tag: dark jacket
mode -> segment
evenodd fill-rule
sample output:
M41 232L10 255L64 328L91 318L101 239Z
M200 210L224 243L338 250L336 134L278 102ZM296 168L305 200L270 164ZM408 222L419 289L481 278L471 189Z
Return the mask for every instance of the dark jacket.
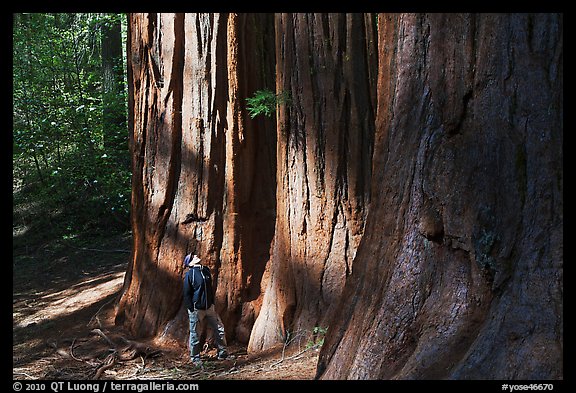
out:
M185 305L190 311L207 309L214 303L214 297L212 285L212 279L210 271L208 267L200 265L195 265L190 267L184 278L183 293Z

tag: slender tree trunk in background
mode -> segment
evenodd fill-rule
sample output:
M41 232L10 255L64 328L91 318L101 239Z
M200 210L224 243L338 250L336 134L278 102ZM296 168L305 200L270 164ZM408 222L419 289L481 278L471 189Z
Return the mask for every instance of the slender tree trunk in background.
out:
M336 316L329 322L330 327L319 359L318 376L327 379L554 379L563 378L563 147L563 16L554 14L472 15L449 14L419 15L381 15L379 19L379 57L378 108L371 207L363 237Z
M123 132L126 128L126 120L124 104L124 94L122 83L124 78L123 63L121 23L120 19L118 18L102 24L101 29L102 84L103 116L104 145L106 149L125 151L127 140L127 133Z
M30 81L33 80L33 75L34 69L32 65L33 61L31 40L32 40L30 33L32 31L30 27L31 23L31 14L14 14L14 26L17 26L17 19L19 18L23 21L21 22L26 28L26 48L25 65L27 72L27 89L23 90L27 100L31 100L29 91L31 91L31 85ZM43 186L45 183L43 173L37 155L36 149L33 149L32 156L38 177L39 181ZM30 111L27 107L24 113L27 126L29 130L33 129L32 119ZM16 62L16 59L12 60Z
M196 252L212 270L217 288L216 306L224 321L228 337L246 341L254 318L251 303L258 295L274 225L275 196L274 192L275 146L274 124L270 121L246 119L244 105L246 94L272 83L271 74L266 69L267 58L274 59L270 30L273 26L271 16L211 14L130 14L128 48L130 132L133 161L132 208L133 254L117 309L117 322L122 323L135 335L175 339L184 345L188 330L182 298L183 257L190 252Z
M275 235L265 282L263 302L250 338L249 351L256 351L284 341L289 335L311 334L314 327L328 325L327 317L338 300L347 275L351 273L353 260L361 237L370 196L369 189L374 123L376 72L376 36L371 15L358 14L277 14L276 19L276 62L277 94L288 93L292 102L280 106L278 115L277 168L277 206Z

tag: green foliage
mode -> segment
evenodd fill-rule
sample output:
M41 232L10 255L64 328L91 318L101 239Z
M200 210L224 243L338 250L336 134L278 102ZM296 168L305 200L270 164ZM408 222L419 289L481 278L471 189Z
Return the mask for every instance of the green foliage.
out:
M325 335L327 332L328 328L326 327L321 327L317 326L313 328L313 335L312 339L308 341L306 345L306 349L316 346L321 347L324 343Z
M313 330L313 334L316 335L321 335L323 337L327 332L328 328L318 327L314 327Z
M42 202L46 211L60 212L61 225L71 233L89 226L100 227L107 230L115 226L123 230L128 227L130 199L130 160L128 146L126 91L126 78L118 78L114 99L104 99L102 61L101 28L125 20L121 14L68 14L28 13L13 15L13 168L14 188L29 190L18 197ZM118 64L118 76L123 74L122 58ZM114 117L114 124L107 120L111 113Z
M247 104L247 109L251 118L254 118L259 115L262 114L270 118L276 110L277 105L289 103L291 99L289 93L285 91L279 94L275 94L269 90L259 90L255 92L253 97L246 98Z

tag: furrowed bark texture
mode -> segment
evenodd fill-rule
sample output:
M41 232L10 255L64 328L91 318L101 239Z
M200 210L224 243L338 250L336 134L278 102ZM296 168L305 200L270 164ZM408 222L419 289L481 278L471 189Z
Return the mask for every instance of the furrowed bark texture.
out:
M243 114L243 102L247 93L275 82L266 79L265 64L266 57L273 59L273 42L265 38L274 23L270 16L203 14L131 14L129 20L128 62L129 66L129 101L131 120L131 146L133 158L132 203L133 253L117 309L117 322L122 323L136 336L155 336L184 342L187 331L186 316L182 301L183 257L189 252L196 252L212 270L217 287L216 306L224 321L228 337L232 339L244 308L247 315L254 311L245 305L257 297L273 231L275 198L274 189L275 152L266 147L275 143L274 124L264 121L248 121ZM242 320L247 326L254 320L248 315ZM241 74L255 74L239 83Z
M563 23L561 14L472 15L450 14L417 15L405 14L379 16L379 62L378 103L371 204L364 235L355 258L353 274L347 280L338 314L333 317L320 357L317 376L324 379L563 379L563 145Z
M276 14L276 56L277 94L290 96L290 102L280 105L277 120L277 202L275 235L265 282L265 294L249 342L249 351L261 350L290 339L310 335L315 327L327 327L327 317L338 300L346 278L352 270L352 263L361 237L370 196L369 185L373 141L376 73L376 40L374 20L370 14Z
M273 14L231 14L228 19L228 67L229 99L226 139L225 188L224 203L226 207L223 222L224 227L220 274L223 278L216 294L216 302L226 327L235 333L234 337L243 344L248 342L257 311L261 302L261 281L269 256L270 246L274 232L276 200L276 138L275 123L272 118L251 119L245 111L246 98L263 88L274 90L274 25Z

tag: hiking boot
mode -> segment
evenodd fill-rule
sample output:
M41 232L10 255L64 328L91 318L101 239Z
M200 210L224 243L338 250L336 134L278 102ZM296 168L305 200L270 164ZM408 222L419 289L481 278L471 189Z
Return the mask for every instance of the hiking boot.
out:
M217 357L218 360L223 360L227 358L228 356L228 355L226 351L223 351L219 352L219 353Z

